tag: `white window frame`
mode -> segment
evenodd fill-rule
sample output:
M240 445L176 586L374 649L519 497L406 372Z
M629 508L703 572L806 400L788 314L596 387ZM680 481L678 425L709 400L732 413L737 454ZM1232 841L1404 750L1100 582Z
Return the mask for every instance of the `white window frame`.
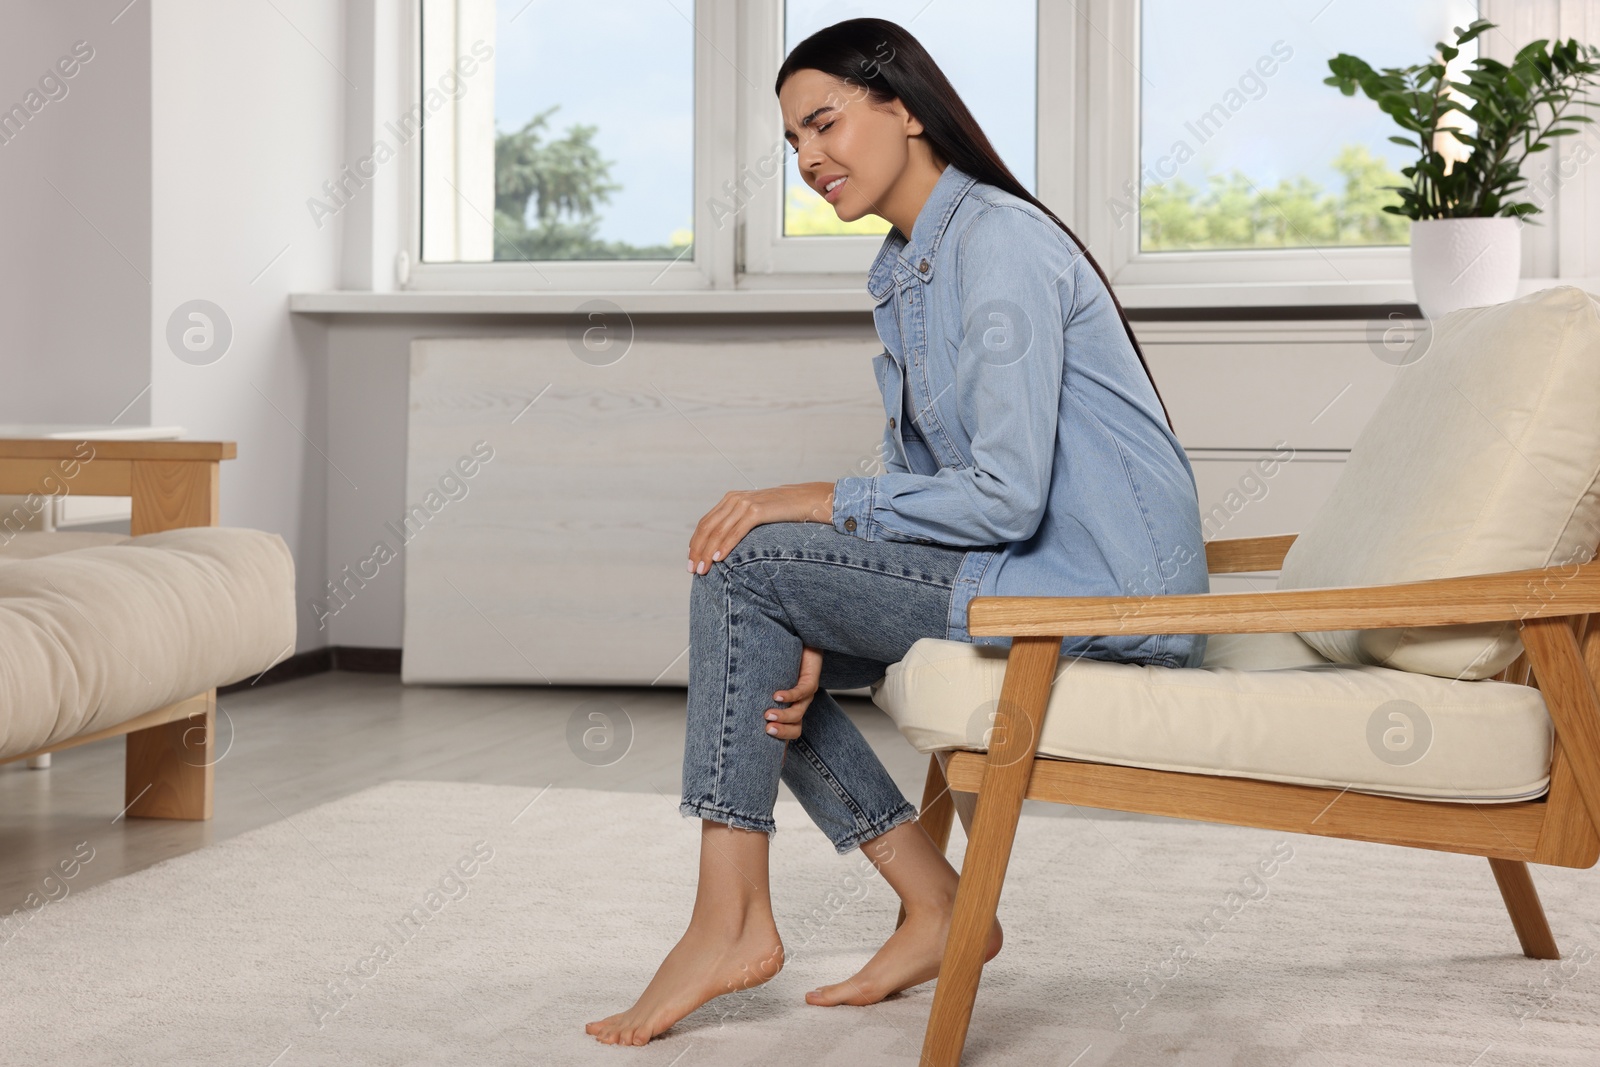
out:
M422 258L422 151L412 152L412 191L406 249L412 265L402 285L405 289L558 292L656 289L666 291L710 289L731 276L731 241L706 240L715 229L710 202L701 192L713 176L733 172L732 132L737 121L733 83L738 77L724 57L735 54L735 7L731 0L669 0L694 21L694 132L692 193L694 201L692 252L677 260L644 260L424 262ZM411 0L415 41L420 41L424 3L450 4L453 0ZM410 99L418 99L423 87L421 62L413 64ZM422 140L429 135L425 125Z
M1082 230L1070 219L1118 290L1134 297L1130 303L1164 305L1204 303L1207 290L1220 294L1220 304L1239 303L1234 294L1254 293L1244 298L1251 303L1375 303L1398 284L1410 289L1410 246L1309 247L1179 252L1140 251L1139 182L1140 82L1127 57L1141 56L1139 0L1085 0L1079 18L1079 47L1071 53L1083 67L1087 98L1096 108L1074 108L1082 124L1080 193L1071 218L1083 221ZM1522 38L1555 34L1526 34L1511 0L1479 0L1479 15ZM1512 50L1498 32L1479 37L1480 53L1509 62ZM1545 161L1529 159L1529 179ZM1270 290L1283 290L1284 299L1262 299ZM1554 219L1558 208L1552 204L1543 219ZM1325 67L1326 56L1314 60Z
M420 152L411 153L411 226L405 242L412 262L404 289L565 293L784 290L797 293L859 290L881 236L783 237L784 168L795 165L782 142L781 119L771 86L783 56L783 0L669 0L692 8L695 25L694 252L681 260L436 263L420 262ZM1139 187L1139 84L1128 56L1139 56L1139 0L1039 0L1037 11L1036 191L1092 250L1126 306L1155 306L1379 303L1409 289L1409 247L1334 247L1140 253L1138 212L1117 222L1119 191ZM1566 267L1572 253L1557 241L1562 207L1581 217L1590 197L1569 186L1537 217L1545 225L1527 236L1526 250ZM1532 25L1510 0L1480 0L1480 13L1520 39L1574 35L1580 27ZM1483 54L1509 61L1511 49L1492 34L1480 39ZM1574 0L1582 9L1600 14L1600 0ZM413 98L420 92L420 63L413 63ZM423 0L408 0L417 27ZM1572 267L1590 267L1580 250ZM1539 164L1530 161L1530 185Z

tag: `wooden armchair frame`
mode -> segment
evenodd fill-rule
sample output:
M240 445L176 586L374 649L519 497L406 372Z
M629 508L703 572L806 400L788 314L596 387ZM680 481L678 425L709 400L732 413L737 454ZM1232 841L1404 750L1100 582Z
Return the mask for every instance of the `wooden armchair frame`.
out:
M132 497L131 535L138 535L176 528L219 525L219 463L237 456L233 441L73 440L0 438L0 494L46 497L73 494ZM1 760L0 764L40 756L117 735L126 735L125 780L126 816L202 820L212 818L215 688L120 723Z
M978 597L969 605L969 633L1013 637L988 752L942 751L932 756L919 819L940 849L945 848L957 806L970 835L920 1061L927 1067L959 1064L981 975L983 948L992 926L1024 798L1487 857L1525 956L1560 959L1527 863L1588 869L1600 858L1600 626L1589 622L1600 609L1600 561L1577 565L1379 586L1150 597ZM1037 757L1037 746L1064 635L1091 633L1256 633L1446 625L1517 620L1525 650L1496 679L1539 687L1555 729L1549 792L1537 800L1486 805L1424 801L1234 777L1128 767ZM1208 542L1207 563L1211 574L1278 570L1296 534Z

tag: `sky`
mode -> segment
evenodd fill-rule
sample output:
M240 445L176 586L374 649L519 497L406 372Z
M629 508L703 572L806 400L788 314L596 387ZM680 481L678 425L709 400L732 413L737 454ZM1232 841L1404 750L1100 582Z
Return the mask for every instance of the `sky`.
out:
M1362 95L1348 98L1323 82L1329 57L1345 50L1379 66L1406 66L1429 57L1434 43L1477 16L1473 0L1230 0L1224 7L1186 0L1144 0L1140 56L1142 156L1153 161L1183 136L1198 153L1178 175L1202 188L1206 171L1238 166L1257 184L1304 173L1333 190L1338 182L1329 165L1340 144L1359 141L1400 167L1410 160L1410 150L1386 141L1399 128ZM643 244L666 243L672 231L691 227L693 212L693 0L497 0L496 126L502 133L517 129L538 110L560 103L552 121L558 133L577 122L599 126L596 141L622 188L602 210L601 238ZM952 81L1008 164L1030 190L1035 189L1035 0L887 0L793 0L785 5L786 49L814 30L841 19L869 15L900 22L924 44ZM1222 98L1275 45L1292 53L1215 136L1202 145L1183 126ZM769 101L775 139L782 127L775 98ZM786 182L797 183L793 155L785 156Z
M1331 74L1327 60L1344 51L1378 68L1411 66L1431 58L1437 40L1454 41L1453 26L1464 26L1477 17L1475 1L1452 0L1229 0L1224 27L1214 7L1187 0L1143 0L1140 66L1141 102L1141 170L1171 152L1175 141L1182 139L1197 152L1174 176L1203 190L1207 173L1239 168L1258 186L1305 174L1329 190L1342 189L1342 180L1330 165L1339 147L1358 142L1399 168L1415 161L1416 151L1387 140L1405 132L1360 91L1350 98L1322 81ZM1274 74L1240 90L1246 100L1205 143L1184 127L1221 100L1264 55L1274 59L1273 47L1290 58L1277 64Z
M694 0L583 0L577 3L544 0L497 0L495 115L498 132L515 132L539 111L559 103L549 127L559 136L575 123L598 126L594 141L605 159L613 161L610 180L623 186L601 208L600 239L665 245L673 231L693 227L693 54L696 38L691 21Z

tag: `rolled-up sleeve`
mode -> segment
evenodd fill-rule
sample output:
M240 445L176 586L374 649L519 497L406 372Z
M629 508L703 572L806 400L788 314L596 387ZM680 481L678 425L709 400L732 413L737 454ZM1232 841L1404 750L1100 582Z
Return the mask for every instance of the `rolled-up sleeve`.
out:
M870 477L848 476L834 482L833 525L837 531L870 540L933 542L959 547L1026 541L1038 530L1047 506L1053 468L1064 363L1064 321L1073 302L1076 250L1040 230L1041 220L1010 206L990 206L972 220L941 269L957 269L962 329L954 382L955 408L970 437L972 466L946 467L931 476L895 469Z

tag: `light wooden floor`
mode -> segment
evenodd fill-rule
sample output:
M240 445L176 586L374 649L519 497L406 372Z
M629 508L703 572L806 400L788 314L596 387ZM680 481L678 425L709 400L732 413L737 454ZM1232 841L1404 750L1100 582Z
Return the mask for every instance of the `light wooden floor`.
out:
M0 766L0 916L22 906L30 893L59 898L63 883L46 878L86 840L95 856L65 886L69 894L386 781L410 779L658 792L676 806L680 786L685 692L682 688L405 687L392 675L331 672L219 698L217 721L214 818L204 823L117 817L123 806L123 738L112 739L56 753L51 769L30 771L23 762ZM575 756L566 739L572 711L592 700L610 700L627 713L635 734L627 755L611 766L590 766ZM927 759L902 738L886 715L863 698L839 697L912 804L920 802ZM1058 817L1137 818L1029 801L1027 812ZM694 848L693 824L685 819L684 848Z

